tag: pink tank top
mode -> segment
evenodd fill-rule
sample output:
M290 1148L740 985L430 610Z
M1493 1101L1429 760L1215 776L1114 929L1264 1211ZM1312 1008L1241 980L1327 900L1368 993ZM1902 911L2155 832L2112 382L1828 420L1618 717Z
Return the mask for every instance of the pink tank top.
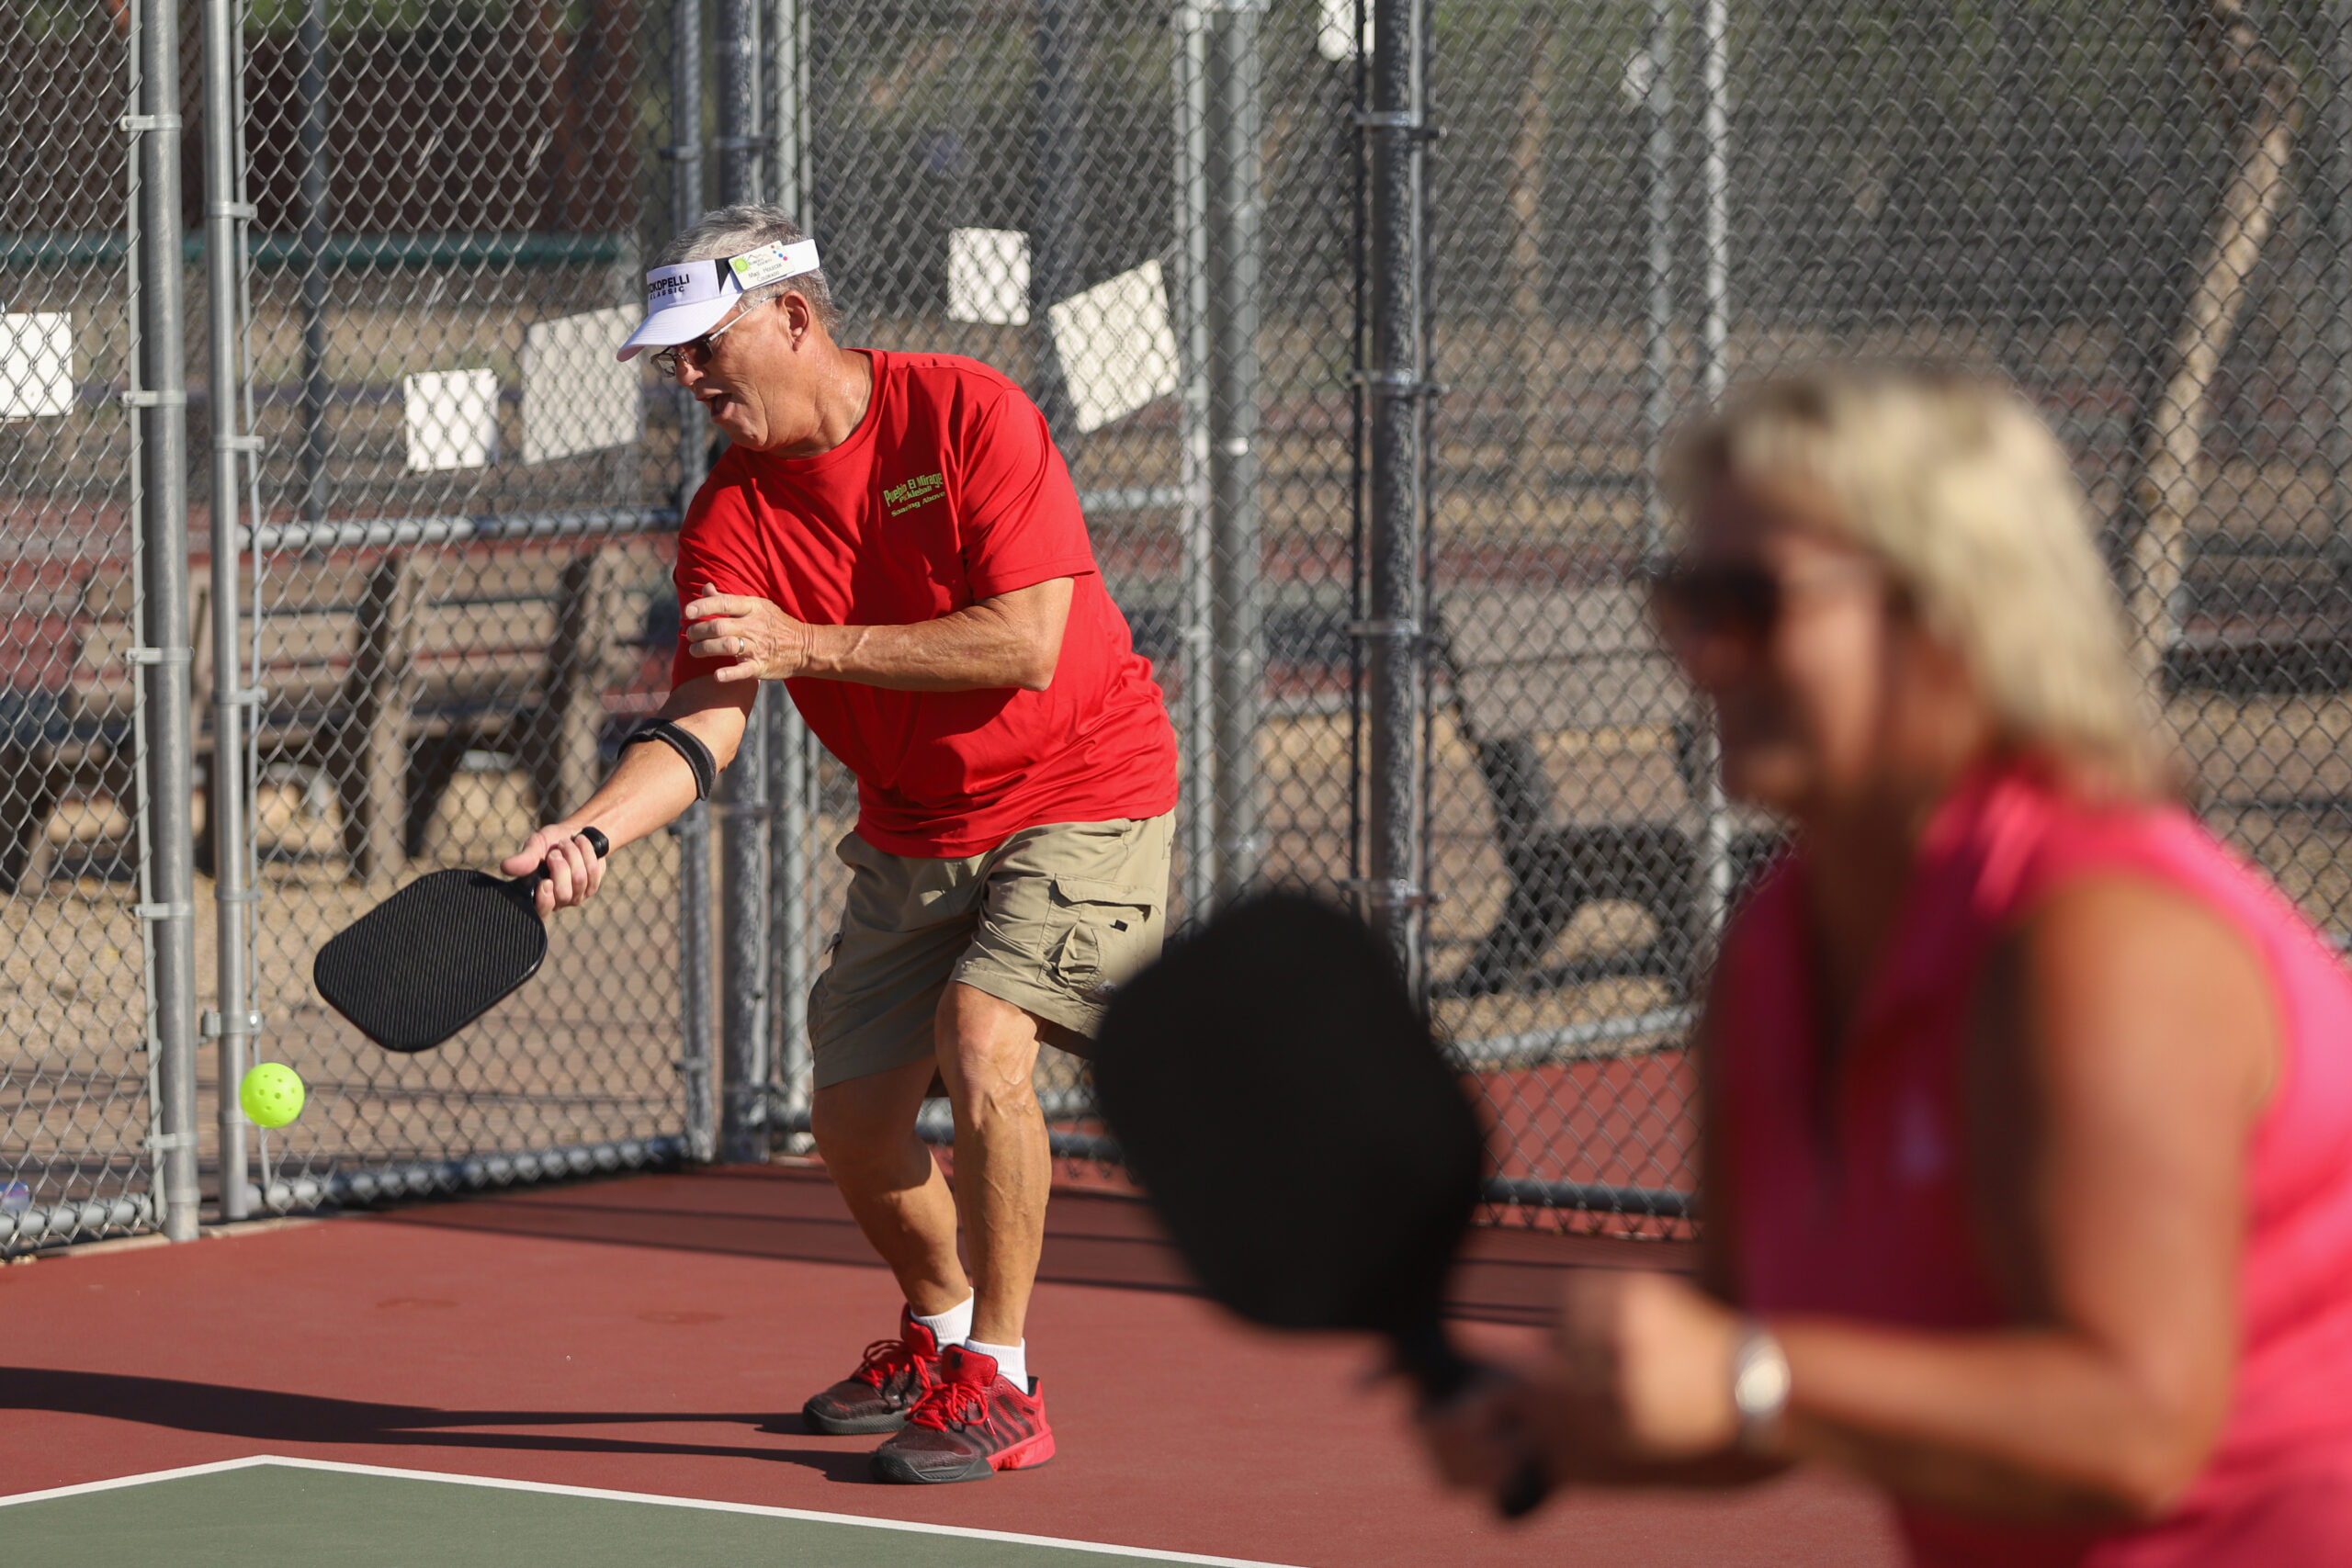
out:
M2009 1318L1969 1220L1958 1085L1966 1005L1991 942L2059 886L2088 873L2125 871L2156 878L2199 900L2242 931L2267 968L2285 1036L2281 1075L2250 1142L2248 1226L2240 1282L2243 1342L2231 1412L2219 1448L2174 1514L2148 1528L2097 1533L1993 1526L1906 1506L1901 1524L1919 1564L2082 1564L2088 1568L2264 1568L2352 1563L2352 974L2283 897L2177 808L2095 811L2017 770L1981 775L1961 787L1932 820L1888 951L1857 1010L1834 1119L1823 1117L1801 852L1772 873L1737 916L1725 945L1713 1027L1721 1054L1718 1117L1741 1217L1735 1268L1747 1308L1763 1314L1821 1313L1934 1329L1996 1327Z

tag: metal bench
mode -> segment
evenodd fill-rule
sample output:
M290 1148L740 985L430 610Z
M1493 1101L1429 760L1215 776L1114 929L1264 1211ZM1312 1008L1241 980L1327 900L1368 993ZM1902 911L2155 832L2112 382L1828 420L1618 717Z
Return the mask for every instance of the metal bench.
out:
M137 643L135 584L127 568L119 565L96 569L82 583L73 616L71 664L62 688L9 693L5 734L0 734L0 778L11 782L0 795L0 893L46 883L61 863L49 829L61 804L70 799L116 801L128 808L134 793L134 706L140 669L130 657ZM207 602L200 585L193 593L194 624L202 625ZM135 851L117 844L114 853L125 865L135 863Z
M1503 909L1458 971L1435 982L1436 995L1463 997L1583 984L1617 975L1653 975L1682 988L1702 943L1708 824L1695 783L1702 760L1694 700L1652 634L1642 592L1621 582L1552 591L1483 589L1446 592L1436 607L1438 649L1456 718L1483 781L1509 885ZM1654 933L1645 942L1603 957L1545 966L1546 954L1583 907L1598 902L1629 902L1647 912ZM1727 891L1736 894L1781 843L1779 829L1755 815L1727 812L1722 843Z
M429 824L469 750L510 753L530 775L534 808L546 821L592 792L599 777L605 691L627 680L637 655L628 591L656 564L648 545L610 543L580 548L528 546L459 552L405 549L304 560L267 573L251 627L259 655L246 680L264 693L253 717L261 767L288 766L323 775L343 809L342 850L356 878L393 875L422 851ZM62 694L24 697L0 741L1 771L27 782L0 802L0 889L47 880L53 865L48 825L62 799L130 796L134 628L128 575L109 567L85 581L72 673ZM193 606L195 747L209 824L215 768L210 765L211 627L200 585ZM209 833L198 838L198 862L210 867Z
M2193 536L2180 599L2187 614L2164 652L2161 671L2165 694L2209 693L2235 696L2305 695L2352 691L2352 551L2337 536L2233 536L2214 533Z
M534 810L548 820L591 793L597 783L605 690L626 674L631 655L626 591L651 557L641 546L612 544L575 550L532 547L459 552L397 548L379 555L300 562L266 579L259 624L260 658L251 678L267 693L256 717L261 763L316 768L331 780L343 814L343 848L356 877L392 874L422 851L427 829L466 752L483 749L513 754L531 777Z

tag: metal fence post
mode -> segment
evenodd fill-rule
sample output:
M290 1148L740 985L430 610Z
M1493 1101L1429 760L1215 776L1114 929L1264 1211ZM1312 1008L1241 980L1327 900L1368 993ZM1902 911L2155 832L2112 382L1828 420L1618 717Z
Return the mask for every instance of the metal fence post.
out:
M672 0L670 145L663 152L671 165L672 224L674 232L684 232L702 215L702 26L700 0ZM682 517L706 475L707 436L699 407L691 393L680 386L672 391L677 422L678 507Z
M1179 391L1182 555L1178 653L1181 670L1179 829L1183 865L1182 897L1187 919L1204 919L1214 906L1217 886L1216 822L1217 756L1214 718L1213 637L1216 620L1212 462L1214 377L1209 324L1211 139L1208 80L1209 20L1206 6L1187 4L1176 7L1174 45L1176 296L1172 301L1182 364Z
M767 878L770 846L767 761L771 711L784 696L780 692L763 692L749 718L742 745L723 776L715 800L720 830L721 976L720 1025L721 1099L718 1158L729 1163L765 1159L769 1101L769 991L773 967L768 941Z
M1208 258L1210 478L1213 530L1216 897L1223 901L1245 892L1256 876L1260 852L1258 736L1263 675L1261 520L1258 493L1260 224L1261 183L1259 25L1265 0L1225 0L1213 16L1207 62L1214 130L1209 144Z
M770 1035L768 1012L773 965L768 941L768 897L771 736L785 693L763 689L757 694L740 749L716 792L720 832L722 926L720 1038L722 1064L719 1157L731 1163L765 1158L769 1102ZM719 198L727 206L755 200L755 66L752 0L721 0L718 45Z
M1671 423L1673 404L1675 285L1673 234L1675 204L1674 51L1673 28L1677 0L1653 0L1645 54L1649 68L1642 95L1647 125L1645 150L1646 248L1643 429L1645 459L1645 554L1653 559L1664 551L1666 509L1661 469L1666 432Z
M1728 371L1728 251L1727 0L1702 0L1700 47L1703 255L1701 264L1703 299L1699 336L1699 395L1706 408L1719 404L1726 389ZM1717 757L1719 743L1712 723L1701 745L1700 793L1704 823L1696 868L1695 914L1700 929L1693 947L1697 964L1711 964L1715 942L1726 918L1732 894L1732 824Z
M808 1109L810 1063L807 1034L814 877L808 841L814 756L810 735L786 693L779 688L764 696L769 813L769 1078L775 1089L774 1104L786 1124L800 1124ZM791 214L806 234L816 231L809 179L807 39L809 8L794 0L775 0L771 19L772 119L767 175L774 203Z
M243 531L240 513L241 456L257 445L241 432L243 227L254 213L244 200L237 127L242 47L232 0L206 0L203 7L204 141L211 517L210 584L214 736L207 794L215 883L217 1010L205 1021L218 1039L220 1214L223 1220L243 1219L248 1213L244 1123L236 1091L255 1030L247 981L252 894L247 883L243 718L251 694L243 688L238 589Z
M718 34L715 50L719 120L718 140L719 192L722 205L760 199L757 83L759 77L754 0L718 0Z
M2328 471L2328 507L2339 544L2352 525L2352 2L2330 0L2324 17L2324 59L2321 75L2326 84L2324 151L2317 161L2321 173L2315 183L2321 226L2328 240L2327 286L2332 296L2321 337L2327 357L2328 417L2320 446Z
M716 1109L713 1103L712 931L708 806L697 802L673 826L679 851L682 1075L686 1100L688 1143L694 1159L707 1161L717 1156ZM670 164L672 227L682 233L702 214L701 96L701 0L671 0L670 146L663 151ZM700 408L684 388L672 389L677 426L677 503L682 518L705 477L706 435Z
M797 0L771 0L770 25L765 41L769 92L773 110L767 118L764 186L772 201L795 217L805 233L814 234L810 188L809 25L812 7Z
M685 1102L685 1130L691 1159L706 1163L716 1157L718 1145L712 1080L714 1029L710 984L713 965L709 869L709 807L699 800L680 816L670 829L677 840L679 859L679 947L682 1050L679 1067Z
M131 396L144 469L139 516L139 641L131 656L141 669L142 807L141 901L135 913L148 925L157 1122L166 1235L183 1241L197 1235L199 1200L194 1040L195 1012L190 739L190 637L187 560L187 491L181 221L178 7L168 0L140 0L141 89L130 127L137 136L138 385Z
M813 758L808 733L786 693L778 689L767 698L770 819L769 861L769 1077L775 1090L774 1102L786 1125L797 1125L810 1107L807 1005L810 981L811 889L814 878L808 842Z
M1363 374L1369 442L1366 576L1369 618L1355 629L1363 640L1368 744L1366 892L1374 927L1392 945L1417 992L1420 983L1419 803L1418 797L1421 649L1421 452L1428 387L1421 281L1425 87L1421 71L1422 0L1374 0L1370 110L1362 117L1369 147L1368 220L1371 360Z
M329 73L326 0L308 0L300 28L300 220L303 437L299 505L303 522L323 522L330 505L328 405L332 390L326 369L325 314L327 293L325 257L330 223L327 165Z
M1053 343L1047 310L1082 287L1084 245L1085 66L1087 21L1084 0L1035 0L1035 211L1030 231L1032 262L1030 321L1035 399L1057 444L1067 446L1076 432L1074 417Z

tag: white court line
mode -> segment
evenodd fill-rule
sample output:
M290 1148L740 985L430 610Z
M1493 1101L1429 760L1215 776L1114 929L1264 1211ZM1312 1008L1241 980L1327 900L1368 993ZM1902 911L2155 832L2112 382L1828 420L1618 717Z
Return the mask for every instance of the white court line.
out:
M1284 1568L1262 1562L1001 1531L824 1512L461 1474L269 1455L241 1458L0 1497L2 1507L270 1465L341 1473L460 1484L484 1488L643 1504L810 1522L972 1539L1222 1568Z

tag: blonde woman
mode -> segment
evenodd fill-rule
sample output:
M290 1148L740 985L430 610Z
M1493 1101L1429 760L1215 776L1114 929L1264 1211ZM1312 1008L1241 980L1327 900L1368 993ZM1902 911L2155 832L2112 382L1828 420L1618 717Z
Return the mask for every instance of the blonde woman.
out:
M1656 584L1660 630L1719 717L1725 788L1790 820L1795 846L1736 915L1703 1013L1705 1267L1700 1287L1656 1274L1578 1280L1549 1364L1429 1425L1438 1460L1457 1483L1495 1487L1532 1441L1561 1481L1729 1484L1805 1461L1842 1465L1886 1489L1918 1564L2352 1564L2352 978L2303 917L2164 795L2165 769L2113 592L2060 446L2013 396L1968 381L1905 371L1829 371L1757 387L1684 438L1672 474L1690 526L1687 552Z

